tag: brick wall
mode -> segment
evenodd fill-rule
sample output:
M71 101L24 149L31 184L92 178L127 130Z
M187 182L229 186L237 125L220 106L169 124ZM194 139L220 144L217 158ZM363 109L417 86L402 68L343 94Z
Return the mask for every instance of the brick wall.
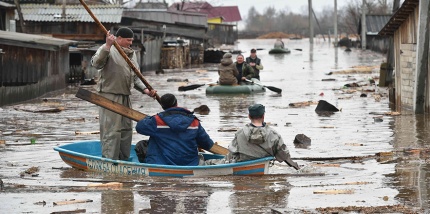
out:
M401 81L401 91L402 103L403 107L412 108L413 105L415 81L416 65L416 44L400 44L400 59Z

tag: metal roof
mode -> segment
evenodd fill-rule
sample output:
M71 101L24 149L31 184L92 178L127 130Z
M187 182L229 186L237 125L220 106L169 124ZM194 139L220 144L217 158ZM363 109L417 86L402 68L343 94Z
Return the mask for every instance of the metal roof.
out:
M383 28L390 19L391 17L391 15L366 15L366 35L378 35L379 31ZM359 22L358 29L358 33L361 34L361 19Z
M13 4L11 4L4 2L0 1L0 7L9 8L15 8L17 7Z
M198 2L193 2L175 3L171 5L168 9L170 11L184 11L195 12L205 14L207 14L208 18L213 18L222 17L224 22L234 22L241 21L241 15L239 10L237 6L226 6L214 7L210 4L206 2L196 1Z
M0 44L11 45L23 47L28 47L38 49L42 49L55 50L59 47L66 45L73 44L77 43L77 41L61 39L50 37L31 34L17 33L18 32L0 31Z
M242 20L240 12L237 6L222 6L218 7L214 7L211 11L211 14L215 17L222 17L224 22L235 22L240 21Z
M388 22L380 31L378 35L384 36L393 35L394 35L394 33L409 16L415 9L419 4L419 0L405 0L403 4L402 5L391 18Z
M189 24L197 26L201 26L203 28L207 28L207 17L205 14L185 12L181 11L170 11L155 9L124 9L123 17L131 18L139 20L165 23L174 24Z
M79 5L66 5L65 10L66 17L62 17L62 5L38 4L22 4L21 8L25 21L46 22L94 22L93 18L90 16L83 6ZM88 5L92 12L97 18L100 22L105 23L120 23L121 21L123 9L122 7L115 5ZM15 13L15 19L19 21L18 13Z

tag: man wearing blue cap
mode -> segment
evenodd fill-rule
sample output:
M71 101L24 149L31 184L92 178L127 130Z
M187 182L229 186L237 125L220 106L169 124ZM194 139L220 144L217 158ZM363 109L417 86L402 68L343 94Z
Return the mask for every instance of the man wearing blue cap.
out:
M252 123L247 124L235 133L235 137L228 147L229 153L225 159L229 162L238 162L252 160L264 157L272 156L276 158L277 161L281 162L285 162L291 167L293 167L298 170L299 168L298 164L291 160L289 152L280 135L272 128L264 122L265 107L259 103L248 107L249 112L248 116Z
M99 70L99 78L97 86L97 92L102 96L116 102L131 108L131 102L129 97L132 85L140 92L149 96L154 97L156 93L156 90L149 91L143 84L130 67L117 49L113 45L115 40L134 65L138 68L137 58L134 50L130 47L133 41L133 31L128 28L124 27L118 29L115 35L109 33L106 37L106 43L101 46L93 56L91 61L91 65ZM125 117L101 107L99 107L100 140L102 147L102 157L113 159L125 160L129 160L132 138L132 123L131 119Z

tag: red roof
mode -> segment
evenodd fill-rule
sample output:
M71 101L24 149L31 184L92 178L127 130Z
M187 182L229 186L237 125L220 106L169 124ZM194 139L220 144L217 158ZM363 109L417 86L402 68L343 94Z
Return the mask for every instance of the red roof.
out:
M234 22L241 21L241 15L237 6L221 6L219 7L213 7L212 11L211 9L212 14L215 17L222 17L225 23L226 22ZM207 16L209 17L207 18L213 18L211 17Z
M210 18L222 17L224 22L233 22L242 21L241 16L239 10L237 6L226 6L214 7L208 3L206 2L184 2L183 5L180 1L179 3L174 3L167 9L170 11L174 11L178 10L190 12L195 12L205 14Z

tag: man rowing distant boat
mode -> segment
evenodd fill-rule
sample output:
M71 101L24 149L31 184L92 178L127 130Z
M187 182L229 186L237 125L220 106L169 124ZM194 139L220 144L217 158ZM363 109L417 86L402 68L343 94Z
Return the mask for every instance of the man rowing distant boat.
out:
M275 43L274 46L274 48L283 49L284 49L285 46L284 43L281 38L278 38Z
M177 100L174 95L169 93L161 96L160 101L164 111L154 116L148 116L138 122L136 126L136 130L139 134L150 136L149 140L147 143L147 151L141 151L146 154L143 161L139 156L139 161L152 164L191 166L195 166L199 164L198 147L206 150L210 150L214 144L213 140L209 136L201 125L199 120L189 110L177 106ZM136 145L136 149L142 146ZM137 154L142 152L136 151Z
M238 83L240 83L246 79L250 80L251 78L255 78L255 73L252 67L245 62L244 61L244 56L240 54L236 57L236 61L234 64L236 68L238 71L238 75L236 76Z
M228 147L229 152L225 158L221 160L210 160L206 161L207 165L227 163L232 163L246 161L273 156L278 162L286 162L291 167L293 167L298 170L300 168L297 163L293 162L291 159L288 149L284 143L282 137L272 128L264 122L265 106L260 104L250 105L248 109L249 113L248 116L251 121L235 133L235 137Z

